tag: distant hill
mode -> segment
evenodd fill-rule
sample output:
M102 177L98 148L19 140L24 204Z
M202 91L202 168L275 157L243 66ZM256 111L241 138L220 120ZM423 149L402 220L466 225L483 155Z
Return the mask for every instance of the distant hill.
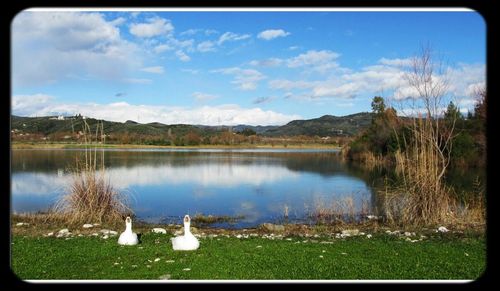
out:
M163 135L169 131L172 135L181 136L190 132L194 132L202 136L209 135L217 131L226 130L230 127L233 132L240 132L247 128L252 130L259 134L266 136L294 136L298 135L317 136L332 136L339 135L346 136L351 136L366 128L370 125L373 114L364 112L340 117L329 115L325 115L319 118L304 120L294 120L283 126L253 126L249 125L223 126L190 125L186 124L178 124L168 125L157 122L143 124L130 120L123 122L103 121L105 134L122 133L130 133L154 136ZM11 118L11 128L19 130L23 132L47 135L62 132L66 133L80 131L83 127L84 118L80 116L66 117L62 120L57 118L57 116L33 117L13 116ZM86 118L85 120L93 129L98 120L93 118Z
M37 117L22 117L13 115L11 119L11 129L17 129L29 133L37 133L45 135L53 134L59 132L77 132L82 130L84 122L82 117L65 117L64 120L58 120L55 116ZM181 124L171 125L167 125L155 122L147 124L142 124L129 120L123 123L103 120L104 130L105 134L122 133L130 133L146 135L156 135L165 134L170 129L171 133L177 135L184 135L190 132L195 132L202 135L201 131L197 126ZM93 130L98 120L93 118L85 118L86 121Z
M263 134L267 136L293 136L297 135L318 136L327 136L344 135L351 136L368 127L371 123L373 113L365 112L339 117L330 115L325 115L318 118L306 120L294 120L285 125L267 130Z

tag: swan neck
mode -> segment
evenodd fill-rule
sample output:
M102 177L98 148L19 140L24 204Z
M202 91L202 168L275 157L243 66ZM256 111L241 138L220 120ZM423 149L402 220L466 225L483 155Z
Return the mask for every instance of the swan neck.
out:
M130 222L131 223L126 223L126 230L127 232L131 232L132 230L132 223Z
M190 229L190 223L188 222L186 223L185 221L184 226L185 234L191 234Z

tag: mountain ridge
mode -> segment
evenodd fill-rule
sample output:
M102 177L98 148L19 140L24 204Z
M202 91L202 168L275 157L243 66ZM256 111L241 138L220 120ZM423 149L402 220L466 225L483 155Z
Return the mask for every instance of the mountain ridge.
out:
M230 130L233 132L240 132L246 129L254 130L257 134L265 136L295 136L299 135L314 136L352 136L370 125L374 113L364 112L361 112L343 116L324 115L317 118L307 119L293 120L284 125L249 125L241 124L232 126L228 125L213 126L207 125L175 124L164 124L159 122L139 123L133 120L128 120L124 122L118 122L103 120L104 128L106 133L133 133L149 135L164 134L169 131L169 134L182 135L192 132L205 136L223 130ZM28 117L11 115L11 129L14 130L47 135L59 132L72 132L80 130L83 126L83 119L91 126L101 120L93 118L85 118L81 116L67 116L60 120L56 116Z

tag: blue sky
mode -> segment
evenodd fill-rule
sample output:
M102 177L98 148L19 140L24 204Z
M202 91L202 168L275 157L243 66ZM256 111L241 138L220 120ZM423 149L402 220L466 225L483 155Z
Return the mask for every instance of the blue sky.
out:
M430 44L437 59L443 60L444 73L438 76L449 79L448 93L463 111L474 107L473 90L485 84L486 44L486 28L482 17L477 12L346 12L321 10L308 12L272 11L263 12L247 11L25 11L17 15L12 23L12 114L27 116L80 113L87 116L122 122L131 119L143 123L157 121L162 123L279 125L295 119L307 119L329 114L338 116L371 110L370 103L374 95L382 95L391 103L413 96L401 75L411 57L417 53L423 44Z

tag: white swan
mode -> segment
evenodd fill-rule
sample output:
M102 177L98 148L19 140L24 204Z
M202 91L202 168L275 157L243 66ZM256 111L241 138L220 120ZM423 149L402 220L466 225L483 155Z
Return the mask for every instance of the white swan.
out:
M120 234L120 236L117 242L121 245L134 245L138 244L138 238L136 233L132 232L132 221L130 217L126 217L126 230Z
M171 238L173 250L195 250L199 248L199 242L195 236L191 233L190 228L190 219L189 215L185 215L184 220L184 235Z

